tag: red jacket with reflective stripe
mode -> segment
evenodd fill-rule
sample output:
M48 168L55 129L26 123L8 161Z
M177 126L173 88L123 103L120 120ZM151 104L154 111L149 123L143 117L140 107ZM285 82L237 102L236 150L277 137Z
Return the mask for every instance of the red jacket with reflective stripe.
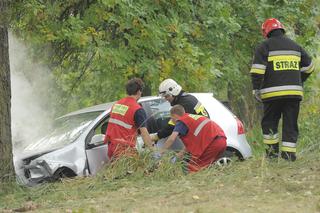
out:
M225 135L222 129L215 122L204 116L190 114L186 114L182 116L179 120L185 124L188 128L188 132L185 136L181 136L181 140L182 140L188 152L189 152L194 156L199 158L208 146L216 137L217 136L221 136L225 137Z
M127 144L131 146L135 146L137 134L137 129L135 125L134 116L136 111L141 108L141 107L134 98L130 97L126 97L116 102L113 106L107 128L105 142L109 141L112 143L120 143Z

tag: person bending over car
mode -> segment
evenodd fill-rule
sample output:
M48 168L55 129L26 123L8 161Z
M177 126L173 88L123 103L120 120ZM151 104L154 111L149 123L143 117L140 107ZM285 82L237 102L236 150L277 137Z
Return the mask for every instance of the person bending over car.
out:
M170 113L171 118L175 125L174 130L165 143L163 148L160 153L162 153L170 147L179 135L185 146L185 148L176 155L181 159L187 153L189 154L189 158L187 161L187 172L195 172L207 167L218 159L223 153L226 149L226 137L223 131L220 126L213 121L208 118L204 116L192 114L185 113L184 108L180 105L176 105L171 108Z
M190 94L189 94L182 90L182 88L177 82L172 79L167 79L163 81L162 81L160 85L159 86L159 95L164 98L169 102L171 106L177 105L178 104L184 107L184 108L187 113L203 115L208 117L208 114L205 109L203 105L199 102L197 98ZM158 131L156 134L151 134L151 140L156 141L160 139L168 137L172 132L174 128L174 125L171 120L170 120L166 126Z
M136 139L139 129L144 142L148 147L152 147L152 142L150 136L146 127L146 112L137 102L141 96L144 86L144 84L142 80L138 78L133 78L127 82L126 87L127 97L121 99L114 104L112 108L110 118L108 122L108 126L106 132L104 142L108 144L108 155L109 159L113 160L118 158L124 155L135 155L136 153L135 144L136 146Z

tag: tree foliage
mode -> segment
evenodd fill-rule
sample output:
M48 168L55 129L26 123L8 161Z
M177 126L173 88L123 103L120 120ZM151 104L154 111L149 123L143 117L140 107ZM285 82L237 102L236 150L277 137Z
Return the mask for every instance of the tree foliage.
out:
M12 13L12 27L18 35L33 46L33 52L36 57L46 61L51 67L57 83L57 89L63 97L58 104L68 111L80 107L112 100L118 98L124 94L123 85L128 78L135 76L143 78L155 94L160 81L169 77L175 79L188 91L212 92L219 97L227 90L229 100L239 105L242 112L249 112L252 105L250 81L248 72L254 48L261 39L260 26L264 19L270 17L279 18L287 28L288 34L313 53L319 31L320 15L318 0L254 0L228 0L224 1L186 0L78 0L61 1L19 0L14 3Z

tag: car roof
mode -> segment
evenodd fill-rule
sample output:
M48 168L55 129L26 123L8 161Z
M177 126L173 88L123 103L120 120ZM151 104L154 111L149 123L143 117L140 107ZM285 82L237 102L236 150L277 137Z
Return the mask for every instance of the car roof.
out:
M85 113L96 112L103 111L111 109L111 108L115 102L107 102L109 103L105 103L85 108L72 112L69 113L58 118L58 119L75 115L77 115ZM147 97L142 97L139 99L139 103L140 102L146 101L158 98L157 96L145 96Z
M106 103L93 106L85 108L72 112L71 112L60 117L58 119L71 116L76 115L82 114L85 113L95 112L104 111L110 109L114 103L115 102L108 102L110 103Z
M113 105L116 102L107 102L109 103L105 103L97 105L96 105L78 110L73 112L71 112L58 118L58 119L75 115L77 115L85 113L96 112L110 110ZM144 96L146 97L141 97L138 102L142 102L151 100L160 98L158 97L160 96ZM189 93L195 96L208 96L208 95L212 96L212 93Z

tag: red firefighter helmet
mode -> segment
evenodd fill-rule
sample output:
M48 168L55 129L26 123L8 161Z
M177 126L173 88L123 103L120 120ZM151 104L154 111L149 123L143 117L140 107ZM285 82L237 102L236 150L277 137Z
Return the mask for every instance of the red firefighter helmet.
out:
M263 23L261 27L262 33L265 39L266 38L267 38L269 33L274 30L277 29L281 29L285 32L284 27L280 21L274 18L268 18L270 19L266 19L264 23Z

